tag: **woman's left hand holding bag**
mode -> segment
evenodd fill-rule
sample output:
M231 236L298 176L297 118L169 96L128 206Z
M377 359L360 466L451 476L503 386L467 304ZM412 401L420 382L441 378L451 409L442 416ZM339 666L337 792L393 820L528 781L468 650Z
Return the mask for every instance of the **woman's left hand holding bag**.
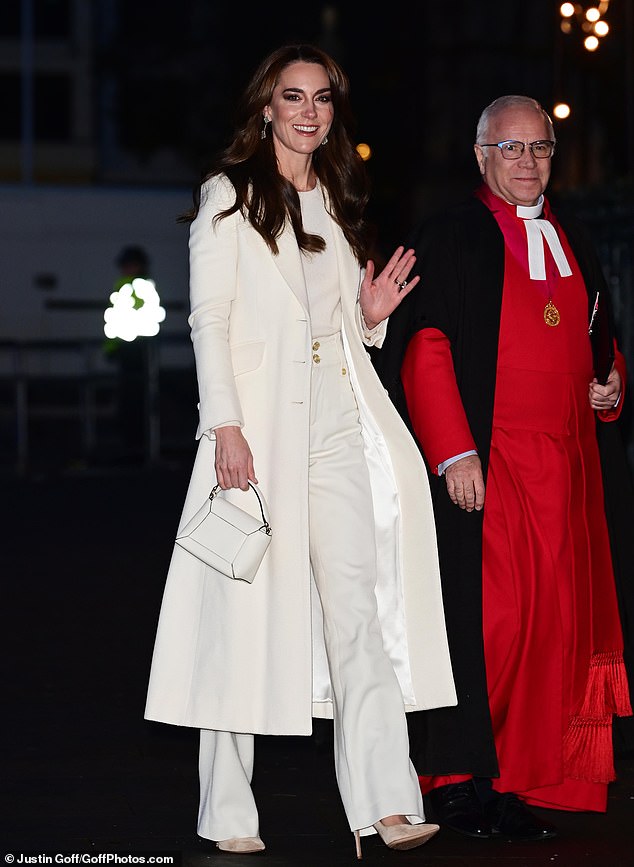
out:
M218 483L223 490L231 488L239 488L245 491L249 489L249 481L257 484L252 453L240 427L233 425L219 427L214 430L216 439L215 462L215 468Z

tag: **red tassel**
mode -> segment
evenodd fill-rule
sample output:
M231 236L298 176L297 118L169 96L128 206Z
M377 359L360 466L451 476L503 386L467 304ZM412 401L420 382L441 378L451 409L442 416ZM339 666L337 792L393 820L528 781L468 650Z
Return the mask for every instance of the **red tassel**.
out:
M564 740L564 775L569 778L601 783L608 783L616 779L613 761L612 732L611 716L603 719L589 720L576 717L572 719Z
M618 652L596 653L591 657L589 676L583 703L578 713L578 717L595 719L600 718L609 713L614 713L620 716L632 715L627 679L622 654Z
M622 655L619 651L593 654L591 660L585 695L580 709L571 719L564 741L564 769L567 777L595 782L608 783L615 779L612 738L612 715L627 716L632 714L628 684Z

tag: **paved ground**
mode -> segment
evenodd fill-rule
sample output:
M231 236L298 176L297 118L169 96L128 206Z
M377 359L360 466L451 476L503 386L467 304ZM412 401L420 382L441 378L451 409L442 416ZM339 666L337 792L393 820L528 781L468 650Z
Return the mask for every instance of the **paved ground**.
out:
M2 524L3 632L6 639L1 682L5 709L3 792L0 810L3 844L1 853L40 855L60 853L110 853L120 857L152 852L176 853L187 867L242 867L261 857L269 867L335 867L355 864L353 840L344 819L332 771L330 732L327 723L311 738L259 738L255 782L261 814L262 834L268 846L265 856L224 856L200 840L194 831L197 803L196 732L143 721L146 682L155 626L169 556L188 477L190 455L151 469L118 466L42 471L20 480L8 472L1 478ZM608 814L543 813L560 827L560 836L552 841L520 845L464 839L445 829L423 848L402 853L390 852L374 837L364 844L364 862L441 867L628 867L634 866L634 757L621 756L616 764L620 779L612 786Z

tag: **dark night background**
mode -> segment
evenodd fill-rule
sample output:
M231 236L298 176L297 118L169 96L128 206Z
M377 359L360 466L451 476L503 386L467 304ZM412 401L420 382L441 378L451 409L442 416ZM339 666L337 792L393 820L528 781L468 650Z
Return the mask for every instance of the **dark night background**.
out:
M287 41L315 41L335 56L350 76L359 140L369 143L374 153L369 165L375 186L374 211L386 240L398 237L414 218L448 198L462 194L478 181L471 146L478 116L485 105L501 93L525 93L539 99L550 112L555 101L563 98L573 107L571 117L556 126L560 143L550 192L577 191L615 199L631 195L634 166L632 55L632 11L628 0L613 0L607 17L612 30L595 53L584 50L578 25L569 36L560 31L559 3L548 1L494 3L452 2L390 3L373 11L353 3L259 5L249 9L231 4L139 1L120 4L116 36L101 52L100 63L114 71L120 92L119 117L127 145L144 157L165 142L180 152L197 172L211 153L224 142L233 105L248 75L266 52Z
M90 336L61 314L63 300L81 295L96 309L112 276L106 268L116 254L118 215L135 203L152 202L152 195L163 196L162 239L152 236L150 253L168 300L183 311L187 305L186 238L174 218L190 205L192 189L217 150L227 142L237 96L264 55L285 42L313 42L330 52L349 74L358 141L369 144L372 154L367 164L374 189L368 216L377 226L380 252L390 253L421 217L469 193L479 180L472 147L478 115L489 102L503 93L523 93L537 98L551 114L560 99L571 106L570 118L554 121L558 144L548 193L554 204L571 205L592 229L613 295L621 347L634 370L634 0L602 0L598 4L610 29L594 53L583 48L582 16L591 3L578 3L567 34L561 31L560 3L553 0L490 2L391 2L382 6L337 2L254 4L180 0L3 0L0 18L0 142L0 244L4 245L5 275L8 315L0 320L0 340ZM91 224L93 249L81 243L86 211L67 224L57 244L57 259L43 251L40 241L56 227L41 225L29 246L16 212L47 195L50 214L57 196L70 216L76 201L63 195L79 191L96 199L91 215L101 214L104 222ZM149 235L150 216L137 219L124 231ZM630 440L631 410L629 398L622 423ZM28 314L34 303L48 311L37 321ZM168 320L186 333L185 315ZM76 278L60 259L77 261ZM30 231L34 221L28 209L21 218ZM100 322L94 317L90 337L96 339ZM25 245L16 253L15 237ZM120 198L104 201L110 191Z
M197 731L145 722L143 714L151 653L165 576L195 451L196 385L187 321L187 231L176 222L211 155L226 143L235 100L262 56L285 42L313 42L330 52L349 73L359 141L371 145L372 213L384 252L401 242L417 219L470 192L479 180L472 148L478 115L490 101L507 92L535 96L550 112L557 99L570 103L571 117L555 124L558 140L549 197L573 206L592 229L614 300L620 344L634 376L634 0L610 0L605 16L611 29L595 53L584 51L578 19L566 36L556 0L402 2L261 3L203 0L0 0L0 454L4 647L0 662L6 725L0 810L3 842L10 852L173 853L188 867L252 864L252 857L216 855L195 833L197 800ZM336 790L327 732L316 728L314 738L262 738L254 781L270 867L353 864L354 848ZM536 867L630 867L634 759L621 754L607 814L560 813L550 817L561 830L560 838L534 845L460 839L444 828L423 853L391 853L377 841L364 842L364 862L455 867L529 865ZM119 427L121 380L103 352L103 311L115 278L117 252L131 242L146 247L168 315L159 335L143 345L150 371L136 397L145 414L141 454L126 452ZM631 385L620 422L634 468Z
M573 205L595 230L621 321L621 343L630 363L634 364L632 253L634 232L634 10L632 0L613 0L605 14L611 29L595 53L583 48L583 33L576 17L570 34L562 33L559 3L548 0L498 3L448 2L393 2L374 9L353 3L259 5L251 7L184 0L178 3L137 0L119 4L115 36L100 52L97 62L114 77L120 98L117 104L118 125L127 144L143 161L165 142L180 154L195 180L211 154L225 142L235 100L250 73L265 53L285 42L310 41L328 50L349 74L359 140L373 148L368 164L374 191L370 210L384 253L403 241L414 222L432 210L469 192L479 181L472 147L477 119L484 106L503 93L524 93L536 98L550 111L559 99L570 103L571 117L555 123L558 145L549 192L551 200Z
M404 225L411 215L465 190L476 180L471 149L477 117L484 106L501 93L525 93L536 97L550 111L556 100L565 100L573 107L571 117L556 124L560 145L552 191L590 190L615 195L630 193L634 168L634 10L632 0L614 0L603 4L610 30L595 53L583 49L581 27L574 17L571 34L562 34L557 0L509 1L501 3L395 1L372 9L353 3L275 4L216 3L200 0L3 0L0 22L0 46L6 41L6 56L0 67L0 86L5 108L0 126L0 143L18 139L21 131L20 61L17 51L25 7L30 8L35 43L35 140L62 143L73 135L69 116L79 83L43 73L45 52L65 46L74 54L81 52L80 39L92 42L82 84L89 89L91 119L81 133L98 153L88 183L109 183L116 177L107 148L107 137L138 160L138 181L143 180L143 165L161 149L170 148L183 159L180 176L153 176L153 183L187 182L187 166L194 180L209 155L226 140L234 101L263 54L285 42L312 41L333 54L350 75L359 139L370 143L377 210L396 206ZM0 159L0 181L13 181L7 161ZM384 214L388 231L394 227L394 212ZM65 182L62 171L47 180ZM576 4L580 12L592 4Z

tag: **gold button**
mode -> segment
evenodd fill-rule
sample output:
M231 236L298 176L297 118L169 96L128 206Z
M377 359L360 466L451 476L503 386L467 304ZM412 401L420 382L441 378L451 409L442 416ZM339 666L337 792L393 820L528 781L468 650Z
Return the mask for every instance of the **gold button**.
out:
M342 375L344 375L345 376L347 371L345 367L342 367L342 371L341 369Z
M320 342L318 341L314 341L312 347L313 351L316 352L320 347Z
M320 363L320 359L321 360L319 355L315 353L314 355L313 353L313 361L318 364Z

